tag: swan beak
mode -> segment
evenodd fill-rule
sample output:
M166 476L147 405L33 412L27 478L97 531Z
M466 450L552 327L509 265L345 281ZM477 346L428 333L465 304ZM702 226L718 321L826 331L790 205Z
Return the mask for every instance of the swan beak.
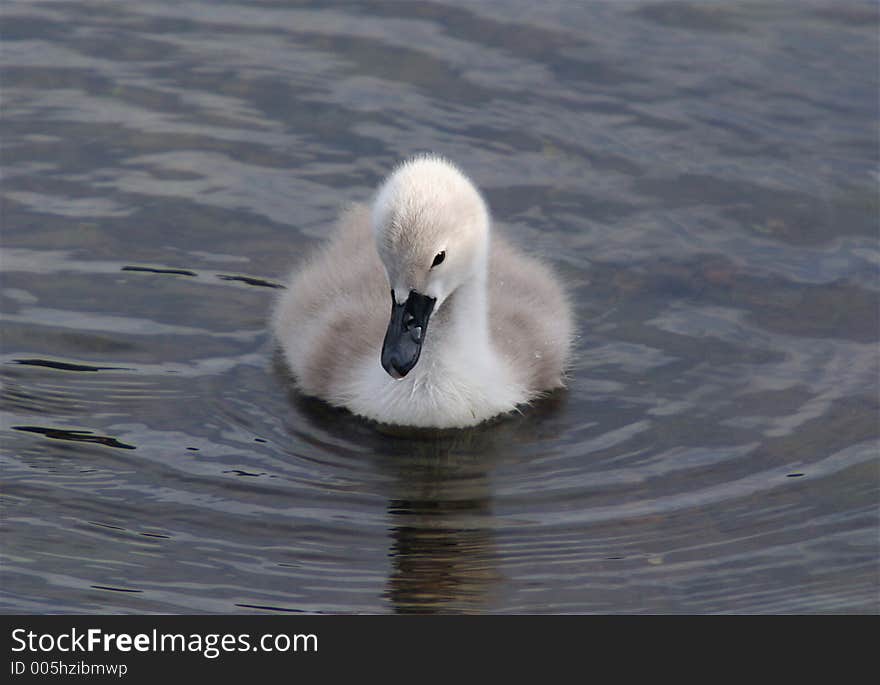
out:
M416 364L419 358L429 319L437 299L411 291L406 301L402 304L397 303L392 289L392 307L391 316L384 340L381 355L381 364L388 374L397 379L403 378Z

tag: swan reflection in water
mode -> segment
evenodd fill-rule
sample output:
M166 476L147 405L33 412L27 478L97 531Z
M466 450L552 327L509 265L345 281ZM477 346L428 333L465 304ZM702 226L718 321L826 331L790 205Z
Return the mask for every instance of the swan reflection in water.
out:
M489 461L479 456L466 456L442 444L425 443L408 447L412 454L393 457L388 466L396 471L396 479L387 509L389 514L392 570L387 585L386 596L397 613L479 612L486 610L500 579L495 550Z
M371 423L315 399L302 397L292 390L289 397L300 418L331 434L343 436L365 449L380 478L376 482L388 498L390 572L383 595L395 613L479 613L491 611L504 582L495 534L500 524L493 510L493 470L515 458L522 459L522 452L514 446L539 442L556 424L545 420L563 413L567 392L560 389L520 415L507 417L466 430L429 430L391 427Z

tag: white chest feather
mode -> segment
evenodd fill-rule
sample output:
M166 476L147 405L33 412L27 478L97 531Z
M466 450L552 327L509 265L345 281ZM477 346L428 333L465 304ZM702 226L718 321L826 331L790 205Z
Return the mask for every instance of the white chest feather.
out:
M483 350L463 349L451 345L444 348L442 353L421 359L415 369L403 379L396 380L390 377L376 360L366 362L356 370L347 389L344 404L356 413L382 422L404 425L445 428L472 426L496 415L509 412L530 399L527 389L515 381L505 363L486 346Z

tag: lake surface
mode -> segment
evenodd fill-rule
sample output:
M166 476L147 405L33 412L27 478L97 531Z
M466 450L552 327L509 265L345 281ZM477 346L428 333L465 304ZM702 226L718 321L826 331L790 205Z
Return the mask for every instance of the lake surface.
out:
M357 2L150 2L6 2L2 19L2 480L2 612L200 613L204 612L781 613L880 613L880 509L878 129L878 5L874 2ZM555 266L572 292L580 331L568 389L517 415L471 430L430 437L388 431L294 393L267 331L267 315L286 273L316 246L346 202L364 201L397 160L428 149L458 162L484 189L500 230Z

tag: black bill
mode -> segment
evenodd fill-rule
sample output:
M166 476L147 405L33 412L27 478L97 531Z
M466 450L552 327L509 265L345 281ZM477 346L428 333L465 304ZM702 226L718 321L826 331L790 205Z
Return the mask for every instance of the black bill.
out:
M436 299L411 291L406 301L402 304L398 304L392 290L392 309L391 316L382 347L381 364L388 374L397 379L403 378L416 364L419 358L429 319L435 305Z

